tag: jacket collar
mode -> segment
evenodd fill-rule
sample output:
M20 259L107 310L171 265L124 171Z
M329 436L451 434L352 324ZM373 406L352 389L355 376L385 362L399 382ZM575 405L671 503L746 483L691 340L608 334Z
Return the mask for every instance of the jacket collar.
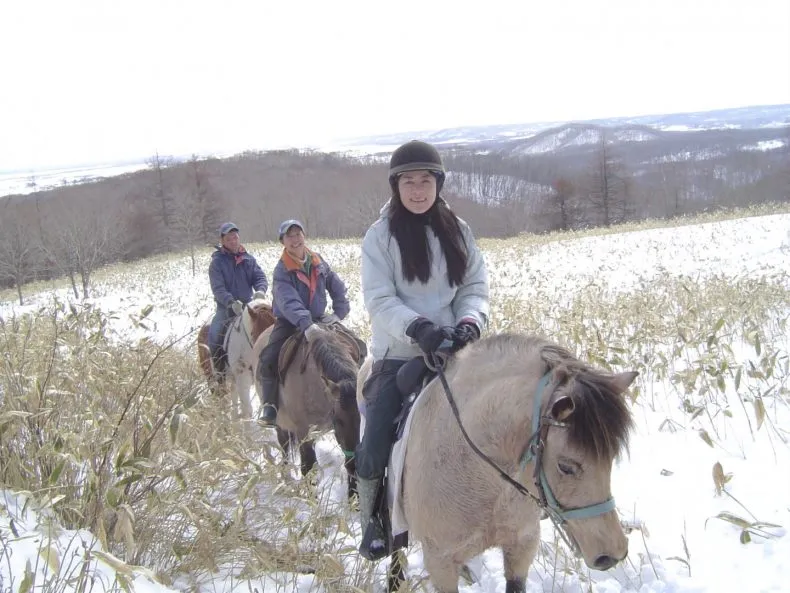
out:
M281 258L285 266L288 271L297 271L303 269L303 264L298 263L284 248ZM320 263L320 259L317 254L306 248L306 255L311 258L311 265L314 267Z

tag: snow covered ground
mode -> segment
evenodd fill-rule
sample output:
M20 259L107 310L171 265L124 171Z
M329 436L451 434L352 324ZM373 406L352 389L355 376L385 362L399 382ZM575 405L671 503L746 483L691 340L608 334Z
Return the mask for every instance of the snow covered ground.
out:
M692 419L684 410L676 388L668 378L641 376L640 396L633 406L638 428L632 440L630 455L618 464L613 475L613 492L623 519L639 527L630 534L630 557L613 571L602 573L583 568L558 575L539 557L530 575L527 591L675 593L778 592L790 589L790 444L790 402L787 373L789 342L786 313L774 320L773 342L761 345L779 352L772 393L759 392L766 413L759 428L749 395L762 384L746 372L737 387L729 380L722 393L733 404L724 415L707 420L704 413ZM495 303L516 300L525 306L553 297L557 308L592 290L596 295L637 294L671 278L753 280L788 286L790 275L790 215L775 215L696 225L581 238L526 246L519 240L483 241ZM128 315L154 303L149 319L156 335L162 338L185 334L198 326L211 314L210 292L205 274L192 278L187 257L175 256L96 273L94 302L115 313L116 328L135 334ZM64 531L51 522L52 511L40 508L23 493L0 492L0 536L4 549L0 566L0 591L21 591L26 570L54 570L40 551L54 545L63 559L67 551L99 546L90 533ZM359 244L317 241L313 244L347 280L352 306L350 325L364 334L368 325L359 290ZM231 578L222 570L200 589L217 593L258 590L294 592L331 591L311 576ZM504 589L501 555L492 549L469 564L479 582L461 585L462 593L501 593ZM0 304L0 316L5 317L46 305L55 295L67 299L66 289L31 294L22 308L10 300ZM94 559L103 578L95 582L93 591L110 590L119 563L99 550ZM145 569L125 570L134 589L143 593L165 591ZM342 453L330 438L318 442L319 463L329 468L342 465ZM248 245L269 275L280 252L276 244ZM340 472L326 471L320 478L338 504L345 504ZM425 576L418 544L411 547L409 557L411 577ZM735 360L745 365L757 356L747 343L733 344ZM494 308L494 327L508 326L507 309ZM715 480L717 463L730 478L718 494ZM547 542L553 538L551 525L544 521L543 536ZM77 591L77 581L62 584L62 592ZM207 269L208 253L202 254L199 270ZM621 353L626 362L636 353ZM687 353L681 343L675 352Z

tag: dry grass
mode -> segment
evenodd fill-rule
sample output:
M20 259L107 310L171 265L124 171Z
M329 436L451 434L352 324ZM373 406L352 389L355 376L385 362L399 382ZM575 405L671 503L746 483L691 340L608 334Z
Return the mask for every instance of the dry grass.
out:
M262 432L230 422L226 403L209 396L194 360L194 333L156 341L150 307L132 319L136 337L116 332L130 320L86 304L78 306L56 302L27 315L0 319L0 478L5 489L26 492L68 529L89 529L124 566L148 566L162 582L184 589L212 589L217 572L232 580L262 579L268 590L291 591L297 582L329 591L368 590L381 575L357 556L358 521L335 487L341 480L339 463L319 471L317 488L276 463L280 453ZM714 275L702 279L668 275L645 281L636 291L614 291L597 283L557 298L554 286L536 280L528 298L511 290L512 280L504 276L492 277L493 310L490 331L513 330L544 333L572 348L587 359L611 370L638 370L641 374L633 393L636 404L667 415L661 430L696 430L712 447L735 432L771 439L773 446L786 448L790 435L777 414L790 405L788 346L789 279L782 275L735 279ZM124 286L137 285L152 303L170 302L172 312L179 310L168 288L181 255L110 268L96 274L97 294L110 294ZM366 338L368 330L360 295L358 241L315 242L348 284L354 315L349 324ZM513 250L525 252L541 244L609 231L480 242L490 261L505 262ZM549 544L543 546L537 563L544 571L583 579L586 572ZM83 563L61 558L58 565L62 581L80 579ZM688 223L788 210L777 209L713 214ZM280 249L273 244L260 249L265 270L272 268ZM618 231L674 225L677 221L653 221ZM59 591L58 578L34 586ZM421 590L425 583L414 578L409 590ZM127 587L121 570L117 588Z

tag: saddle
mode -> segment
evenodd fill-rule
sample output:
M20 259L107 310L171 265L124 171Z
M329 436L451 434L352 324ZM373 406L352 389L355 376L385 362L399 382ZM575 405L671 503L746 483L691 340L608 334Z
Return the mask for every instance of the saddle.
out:
M394 420L396 427L396 434L395 441L400 440L403 435L406 420L413 405L417 397L421 391L438 373L429 369L423 356L416 356L403 365L398 371L396 375L396 384L400 393L403 397L403 405L399 413Z
M318 323L319 326L329 331L335 332L346 343L350 350L352 357L358 365L360 368L367 356L367 347L366 343L358 338L348 329L340 323L326 324ZM278 373L280 384L283 385L286 374L290 368L299 349L305 341L304 332L298 331L288 338L284 343L280 351L278 359ZM299 369L300 373L304 373L307 359L305 358Z

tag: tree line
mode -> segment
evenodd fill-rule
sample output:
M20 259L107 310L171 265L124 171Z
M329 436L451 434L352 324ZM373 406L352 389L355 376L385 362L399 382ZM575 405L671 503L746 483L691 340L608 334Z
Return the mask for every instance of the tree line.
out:
M329 238L362 236L388 199L387 168L389 153L360 158L308 151L288 150L244 153L225 159L196 156L182 162L154 153L144 171L25 195L0 198L0 287L15 287L21 304L24 285L31 280L68 277L75 297L89 296L92 273L102 265L174 251L189 250L194 266L196 251L216 242L216 231L220 223L230 219L240 225L246 242L276 240L278 223L287 218L301 218L310 235ZM442 151L448 173L443 195L457 213L471 224L477 236L496 237L603 226L648 218L673 217L717 208L790 200L790 127L759 130L727 130L650 135L650 140L633 139L645 130L576 125L543 132L533 139L447 148ZM552 150L537 150L541 142L552 142ZM578 142L562 143L571 134ZM761 150L766 142L773 149Z

